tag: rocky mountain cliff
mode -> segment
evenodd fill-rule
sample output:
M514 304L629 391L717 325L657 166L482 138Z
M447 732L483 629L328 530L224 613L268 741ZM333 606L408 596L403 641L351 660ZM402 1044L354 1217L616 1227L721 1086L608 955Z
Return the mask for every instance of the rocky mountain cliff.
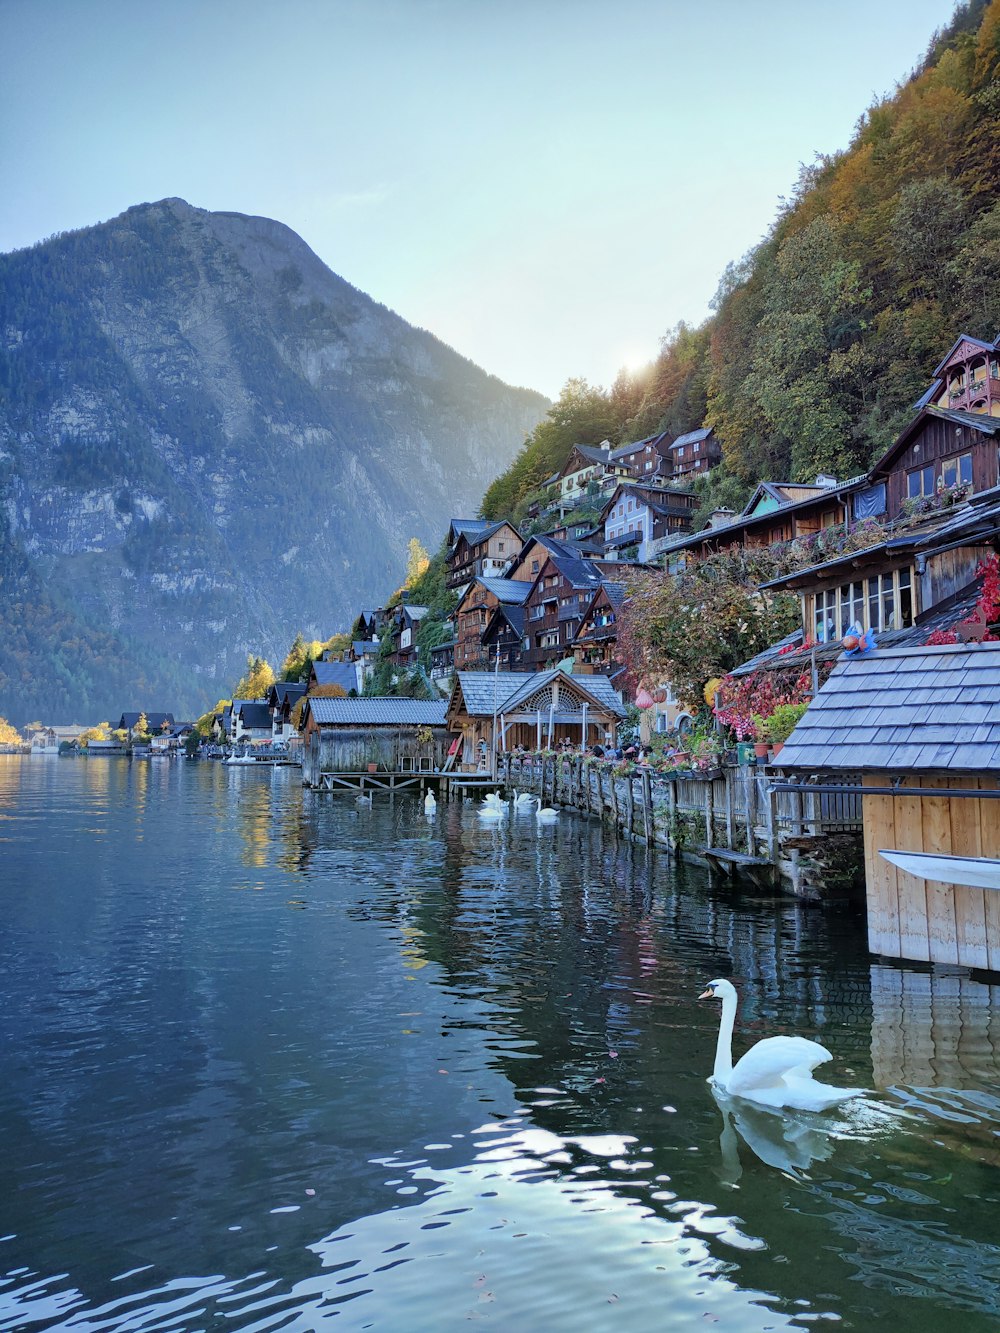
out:
M232 688L251 649L280 659L296 631L325 638L400 582L410 536L436 548L451 516L477 512L486 484L509 463L548 405L540 394L507 386L334 275L293 231L270 219L203 211L174 198L130 209L112 221L0 258L0 713L14 720L92 721L129 707L196 714Z

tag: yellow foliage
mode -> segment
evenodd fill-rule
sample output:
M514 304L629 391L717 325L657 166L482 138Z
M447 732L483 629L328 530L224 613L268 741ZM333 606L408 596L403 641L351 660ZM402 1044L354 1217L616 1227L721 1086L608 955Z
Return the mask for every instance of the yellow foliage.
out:
M17 744L21 742L21 735L13 725L8 722L6 718L0 717L0 744L8 745L11 744Z
M347 697L347 693L340 685L333 683L318 685L318 686L309 692L310 697L319 698L343 698Z

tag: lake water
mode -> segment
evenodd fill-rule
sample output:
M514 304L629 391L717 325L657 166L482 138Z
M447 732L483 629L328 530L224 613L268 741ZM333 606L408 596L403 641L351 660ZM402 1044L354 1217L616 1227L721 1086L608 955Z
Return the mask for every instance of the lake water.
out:
M482 827L471 804L441 804L429 819L415 798L380 799L360 813L351 798L303 792L297 770L247 771L203 763L0 757L0 907L4 969L0 1021L0 1330L461 1329L473 1322L504 1330L772 1330L819 1327L996 1330L1000 1325L1000 994L976 980L875 963L856 917L711 887L704 873L623 843L571 814L540 830L530 816ZM868 1103L820 1116L783 1116L717 1101L709 1085L719 1010L695 998L714 976L734 976L743 996L734 1045L784 1030L818 1038L834 1052L829 1080L876 1089Z

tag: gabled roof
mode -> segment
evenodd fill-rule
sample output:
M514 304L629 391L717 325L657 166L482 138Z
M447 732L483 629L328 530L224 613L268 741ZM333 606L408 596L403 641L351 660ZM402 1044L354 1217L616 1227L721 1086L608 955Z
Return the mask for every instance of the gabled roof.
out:
M648 446L658 446L668 439L669 432L664 431L622 446L612 451L610 455L611 459L617 461L627 456L643 450Z
M898 772L1000 772L1000 643L983 643L879 650L866 657L842 658L785 744L780 757L781 768Z
M554 567L569 586L575 589L592 589L600 584L602 577L599 567L590 559L565 557L552 555L542 567L536 580L536 586L545 573L548 566Z
M479 584L504 604L523 604L532 586L527 580L513 580L509 578L480 576L473 580L473 584Z
M266 703L254 701L242 701L237 709L234 703L234 712L241 722L244 728L254 730L272 730L272 719L270 709Z
M557 669L541 672L458 672L448 710L454 706L460 690L468 715L473 716L492 716L493 712L510 712L524 705L555 680L571 684L571 691L584 696L589 702L618 717L625 717L625 707L608 677L601 675L572 676Z
M1000 336L993 342L987 342L961 333L933 372L935 377L940 377L943 371L960 346L964 343L969 343L975 348L985 352L997 351L997 345L1000 341Z
M312 672L317 685L338 685L347 692L352 689L357 689L357 669L354 663L315 661L312 667Z
M423 619L428 613L429 608L424 606L415 605L407 603L403 603L401 607L401 615L412 621L418 621Z
M775 501L779 506L811 498L817 494L836 489L835 487L813 484L764 481L759 483L757 488L742 511L742 516L750 516L762 502L768 499Z
M928 405L922 408L900 433L886 451L872 466L868 475L872 479L889 471L888 466L909 443L911 439L930 417L951 421L958 425L968 427L987 435L996 435L1000 430L1000 419L986 414L979 414Z
M366 726L445 726L446 701L425 701L392 697L373 696L349 699L307 697L303 715L304 722L307 710L316 723L323 725Z
M268 701L270 705L280 707L290 698L293 702L306 693L307 686L300 682L274 682L268 692Z
M524 627L524 609L522 605L508 604L500 604L493 611L480 637L481 644L492 641L494 634L499 632L502 625L506 624L519 638L523 635Z
M380 646L379 640L375 639L369 640L356 640L352 641L352 649L357 655L361 656L377 652Z
M474 519L452 518L449 525L448 536L448 546L453 547L461 536L474 536L492 525L490 520L480 519Z
M712 433L713 427L702 427L704 428L689 432L676 438L669 447L673 450L686 445L704 440Z

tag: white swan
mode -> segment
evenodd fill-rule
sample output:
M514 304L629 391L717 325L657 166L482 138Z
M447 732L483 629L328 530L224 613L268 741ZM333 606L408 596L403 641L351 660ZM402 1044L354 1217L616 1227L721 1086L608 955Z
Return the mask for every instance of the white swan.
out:
M494 791L486 794L483 799L483 805L489 807L496 809L506 809L506 804L500 797L499 792Z
M372 797L362 793L355 797L356 804L360 807L372 807Z
M507 815L507 809L503 806L494 806L485 802L477 809L480 820L493 821L503 820Z
M527 792L520 792L515 788L513 793L515 809L526 809L531 807L537 798L533 793Z
M558 814L557 810L551 807L540 807L536 812L536 820L540 823L551 824L558 822Z
M816 1042L797 1036L778 1036L760 1040L743 1055L734 1067L732 1060L731 1041L738 999L735 987L727 980L717 979L710 982L698 999L722 999L722 1012L712 1082L728 1094L744 1098L769 1107L820 1111L852 1097L864 1094L861 1090L834 1087L816 1082L812 1076L812 1069L833 1057L828 1050Z
M433 813L436 809L437 804L436 799L432 791L428 790L425 796L424 803L424 809L426 813Z

